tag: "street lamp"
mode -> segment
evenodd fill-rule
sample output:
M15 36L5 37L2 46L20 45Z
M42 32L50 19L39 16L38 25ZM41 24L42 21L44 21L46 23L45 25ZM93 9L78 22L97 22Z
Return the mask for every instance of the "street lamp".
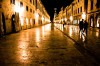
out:
M70 16L71 23L73 20L73 16Z
M42 15L41 21L42 19L42 23L44 21L44 17Z
M24 16L24 7L20 7L19 5L19 1L18 3L17 1L14 7L14 12L19 14L20 22L22 27L24 24L24 19L21 17Z
M35 15L35 19L37 23L38 21L39 15L36 11L34 17Z
M86 15L84 11L82 14L82 19L86 20L84 19L86 19Z
M67 19L65 16L65 21L66 23Z

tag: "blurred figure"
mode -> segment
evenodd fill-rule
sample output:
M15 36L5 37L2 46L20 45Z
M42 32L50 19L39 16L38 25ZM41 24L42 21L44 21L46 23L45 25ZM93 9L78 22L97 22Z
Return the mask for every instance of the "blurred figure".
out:
M79 30L80 28L79 33L81 32L83 35L83 21L85 19L82 19L82 21L79 22Z
M86 20L84 22L84 33L85 31L87 36L87 34L88 24Z

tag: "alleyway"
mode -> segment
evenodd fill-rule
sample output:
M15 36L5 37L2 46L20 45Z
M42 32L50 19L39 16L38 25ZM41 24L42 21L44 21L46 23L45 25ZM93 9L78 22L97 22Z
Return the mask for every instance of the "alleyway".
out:
M59 25L55 25L57 26L55 27L54 28L54 24L48 24L40 27L37 27L32 29L26 30L21 31L21 32L8 35L7 35L4 37L0 38L0 66L99 66L99 61L94 57L96 56L91 56L91 53L88 53L87 48L88 46L90 50L93 47L85 44L88 44L92 41L91 32L89 38L87 39L91 41L86 42L86 40L79 40L78 36L78 32L75 33L77 34L74 34L75 32L70 32L66 25L66 30ZM96 38L98 41L100 40L98 35L98 40L95 36L93 39L95 42ZM69 30L74 29L76 31L78 30L77 26L76 28L72 28ZM83 44L83 46L80 46L80 44ZM99 55L99 50L97 52ZM90 44L94 44L93 42ZM57 30L60 29L61 31ZM98 46L100 44L99 42L97 43L99 43ZM92 49L95 50L95 48ZM59 29L58 27L59 26Z

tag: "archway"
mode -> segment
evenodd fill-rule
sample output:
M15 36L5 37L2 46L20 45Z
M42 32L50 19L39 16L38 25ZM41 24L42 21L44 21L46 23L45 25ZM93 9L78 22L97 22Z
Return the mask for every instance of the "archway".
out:
M90 18L90 27L94 27L94 15L91 15Z
M1 30L3 31L0 31L4 34L6 34L6 29L5 18L4 13L1 13Z
M15 14L13 14L11 18L12 26L12 32L16 32L15 25Z

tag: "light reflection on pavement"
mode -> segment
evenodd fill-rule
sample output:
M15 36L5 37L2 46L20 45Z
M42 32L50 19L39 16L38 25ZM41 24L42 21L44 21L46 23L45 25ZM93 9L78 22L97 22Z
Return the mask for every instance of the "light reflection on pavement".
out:
M70 39L69 37L65 37L65 35L55 28L54 29L54 24L49 24L39 27L31 29L21 31L21 32L8 35L4 36L6 37L0 38L0 65L3 66L74 66L72 65L77 66L87 66L91 65L89 66L97 65L97 62L93 59L86 55L87 56L84 56L85 52L83 54L80 52L83 52L83 49L79 51L74 45L75 42ZM77 33L78 31L77 28L73 27L69 27L67 28L68 30L71 34L70 36L78 35L78 33L76 35L76 31ZM61 27L58 27L63 31L65 31L66 30ZM70 28L71 30L70 32L69 30ZM74 30L75 33L73 33ZM77 39L79 38L78 36ZM76 46L78 47L77 44Z

